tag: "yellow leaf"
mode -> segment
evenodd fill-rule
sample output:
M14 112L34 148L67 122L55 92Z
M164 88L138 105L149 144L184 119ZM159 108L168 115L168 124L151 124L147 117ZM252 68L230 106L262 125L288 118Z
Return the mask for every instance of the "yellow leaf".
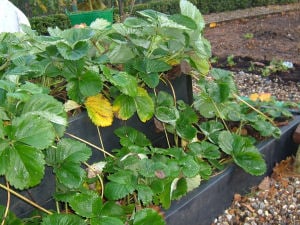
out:
M259 97L259 94L255 93L251 94L251 96L250 94L249 99L253 101L257 101Z
M259 97L260 101L262 101L269 102L271 99L271 94L269 93L261 93Z
M105 127L111 125L113 121L113 112L112 107L109 101L102 94L98 94L98 95L88 97L86 101L85 100L85 105L89 116L93 123L97 126Z
M267 102L271 100L271 94L269 93L254 93L249 96L250 100L254 101L258 101L259 100L263 102L263 101Z
M210 29L211 28L215 28L217 25L217 23L215 22L213 22L209 24Z

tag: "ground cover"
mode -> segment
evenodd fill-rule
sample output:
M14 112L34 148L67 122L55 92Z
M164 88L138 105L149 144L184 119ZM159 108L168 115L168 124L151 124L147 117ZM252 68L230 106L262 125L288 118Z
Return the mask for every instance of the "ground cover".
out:
M290 11L262 16L239 19L213 24L209 24L205 30L204 35L210 42L212 47L212 51L215 61L212 66L228 69L235 72L235 79L241 91L241 95L249 95L256 92L267 92L278 98L278 100L290 100L296 102L300 102L300 17L300 11ZM282 66L284 62L293 67L289 69Z
M266 60L270 61L275 59L279 60L290 61L296 64L300 64L300 11L294 11L290 12L284 12L280 14L276 14L264 16L260 16L256 18L250 18L235 20L214 25L210 25L214 28L207 28L205 31L205 37L211 42L213 54L219 57L226 57L229 55L248 57L258 60Z

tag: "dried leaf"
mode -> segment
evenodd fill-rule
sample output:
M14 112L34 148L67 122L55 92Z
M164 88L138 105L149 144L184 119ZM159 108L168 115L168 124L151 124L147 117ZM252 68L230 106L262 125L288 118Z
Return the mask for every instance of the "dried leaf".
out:
M213 22L209 24L210 29L211 28L215 28L217 25L217 23L215 22Z
M234 194L234 202L240 202L242 198L240 194Z
M270 182L271 184L270 179L269 177L265 177L262 181L258 186L259 189L262 190L269 190L270 188Z
M113 121L113 110L111 105L109 101L102 94L98 94L98 95L88 97L86 101L85 100L85 105L89 116L93 123L97 126L105 127L111 125Z

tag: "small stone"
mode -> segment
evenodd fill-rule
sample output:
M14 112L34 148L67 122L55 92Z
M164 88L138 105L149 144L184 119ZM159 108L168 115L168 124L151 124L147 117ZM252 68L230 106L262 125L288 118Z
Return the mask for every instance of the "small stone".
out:
M226 216L227 220L230 221L231 221L233 216L229 214L227 215Z

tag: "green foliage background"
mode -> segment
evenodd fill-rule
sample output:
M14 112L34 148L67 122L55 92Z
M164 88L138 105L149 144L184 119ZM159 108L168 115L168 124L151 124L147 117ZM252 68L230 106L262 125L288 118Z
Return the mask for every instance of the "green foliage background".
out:
M71 27L70 21L68 17L65 13L66 10L71 10L71 0L11 0L15 5L21 9L30 20L31 25L34 30L38 31L39 34L48 34L47 29L49 27L58 27L62 29L66 29ZM199 9L202 14L206 14L219 12L239 9L276 4L287 4L300 2L300 0L192 0L191 2ZM128 0L121 1L124 6L122 14L128 14L147 9L151 9L169 14L174 14L179 12L179 0L169 0L165 1L157 0L142 0L136 1L133 8L131 6L131 1ZM110 4L114 6L114 16L115 20L119 20L120 17L118 1L111 1ZM76 0L79 2L88 0Z

